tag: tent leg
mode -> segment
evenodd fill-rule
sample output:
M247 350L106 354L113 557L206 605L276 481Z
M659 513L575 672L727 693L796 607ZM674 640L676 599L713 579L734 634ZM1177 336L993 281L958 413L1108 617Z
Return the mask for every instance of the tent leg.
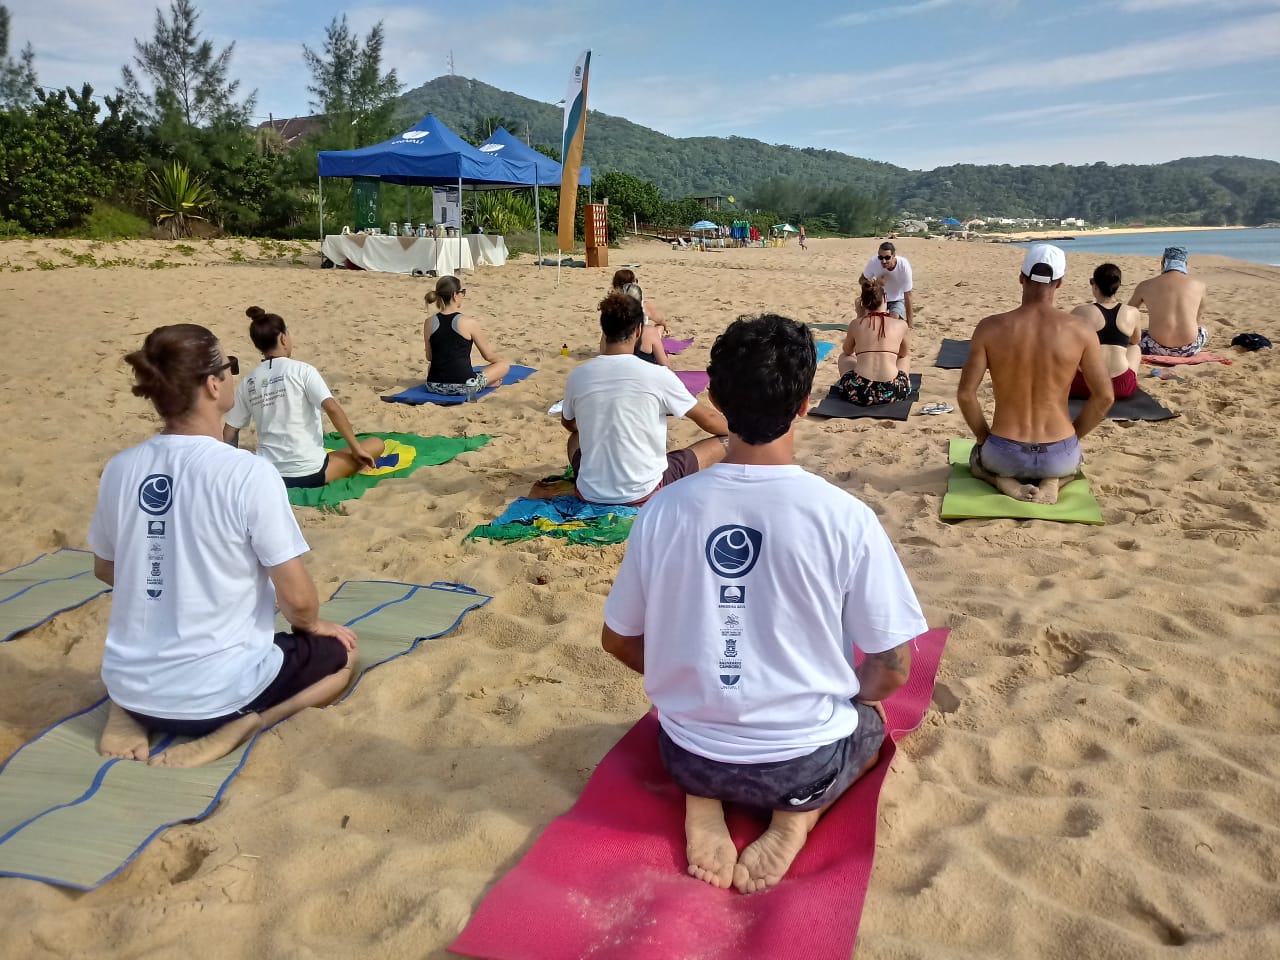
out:
M318 176L318 204L319 226L319 238L322 244L324 238L323 215L323 179Z
M458 185L459 201L459 221L457 229L459 258L456 274L460 275L462 268L462 250L464 241L463 230L462 205L462 180L459 175Z
M535 182L534 188L535 204L535 214L537 233L537 266L540 271L543 257L542 253L539 193L538 186Z

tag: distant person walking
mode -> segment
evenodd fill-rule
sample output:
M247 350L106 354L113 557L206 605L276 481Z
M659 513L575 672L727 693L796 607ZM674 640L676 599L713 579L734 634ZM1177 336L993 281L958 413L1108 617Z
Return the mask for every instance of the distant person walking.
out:
M1206 298L1206 284L1188 276L1188 253L1184 247L1172 246L1165 249L1162 256L1162 270L1161 275L1139 282L1128 305L1135 308L1147 307L1149 328L1143 330L1140 341L1141 352L1145 355L1192 357L1204 348L1208 334L1201 324Z
M913 282L911 266L907 259L896 254L896 247L891 241L885 241L880 246L877 254L867 264L862 274L866 279L883 281L888 312L896 314L906 320L908 327L913 326L913 307L912 296Z
M806 231L804 225L800 223L798 230L798 241L801 249L807 249L806 243L807 239Z

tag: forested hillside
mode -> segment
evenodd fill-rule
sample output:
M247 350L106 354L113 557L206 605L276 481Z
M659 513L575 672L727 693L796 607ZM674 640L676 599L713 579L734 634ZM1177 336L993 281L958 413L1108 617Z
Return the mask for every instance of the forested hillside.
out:
M1280 220L1280 162L1237 157L1196 157L1159 165L950 166L922 172L826 150L772 145L748 138L673 138L623 119L591 111L584 159L600 172L625 171L655 184L668 198L698 194L731 195L750 201L760 193L770 196L776 209L779 184L788 182L816 189L845 189L869 196L884 194L894 209L921 215L966 217L1078 217L1100 223L1143 221L1194 224L1258 223ZM443 76L401 96L401 119L415 120L432 111L457 130L470 131L485 118L500 118L516 135L528 136L533 144L559 145L561 109L461 77Z

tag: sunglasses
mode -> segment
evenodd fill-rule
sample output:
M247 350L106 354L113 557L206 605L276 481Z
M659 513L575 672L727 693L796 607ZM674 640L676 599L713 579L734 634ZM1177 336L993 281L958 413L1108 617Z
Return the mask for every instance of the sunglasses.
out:
M238 376L240 372L238 358L234 356L230 356L225 363L216 367L205 376L219 376L223 370L230 369L232 376Z
M466 288L460 288L457 292L458 295L464 294L468 293L467 292Z
M887 255L878 255L878 260L882 262L888 262L895 258L893 254Z

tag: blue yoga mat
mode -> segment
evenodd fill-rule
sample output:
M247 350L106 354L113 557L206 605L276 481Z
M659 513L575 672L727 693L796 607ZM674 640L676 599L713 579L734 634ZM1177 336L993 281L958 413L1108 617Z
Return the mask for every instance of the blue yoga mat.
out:
M441 405L454 405L467 402L466 397L436 393L426 390L423 384L405 390L399 393L381 398L384 402L401 403L412 405L418 405L430 403ZM537 371L533 368L513 364L501 383L506 386L520 382ZM476 394L476 399L484 397L497 390L492 386ZM474 367L474 371L480 371L484 367Z
M816 343L816 355L819 362L823 361L827 357L835 350L837 344L821 341Z

